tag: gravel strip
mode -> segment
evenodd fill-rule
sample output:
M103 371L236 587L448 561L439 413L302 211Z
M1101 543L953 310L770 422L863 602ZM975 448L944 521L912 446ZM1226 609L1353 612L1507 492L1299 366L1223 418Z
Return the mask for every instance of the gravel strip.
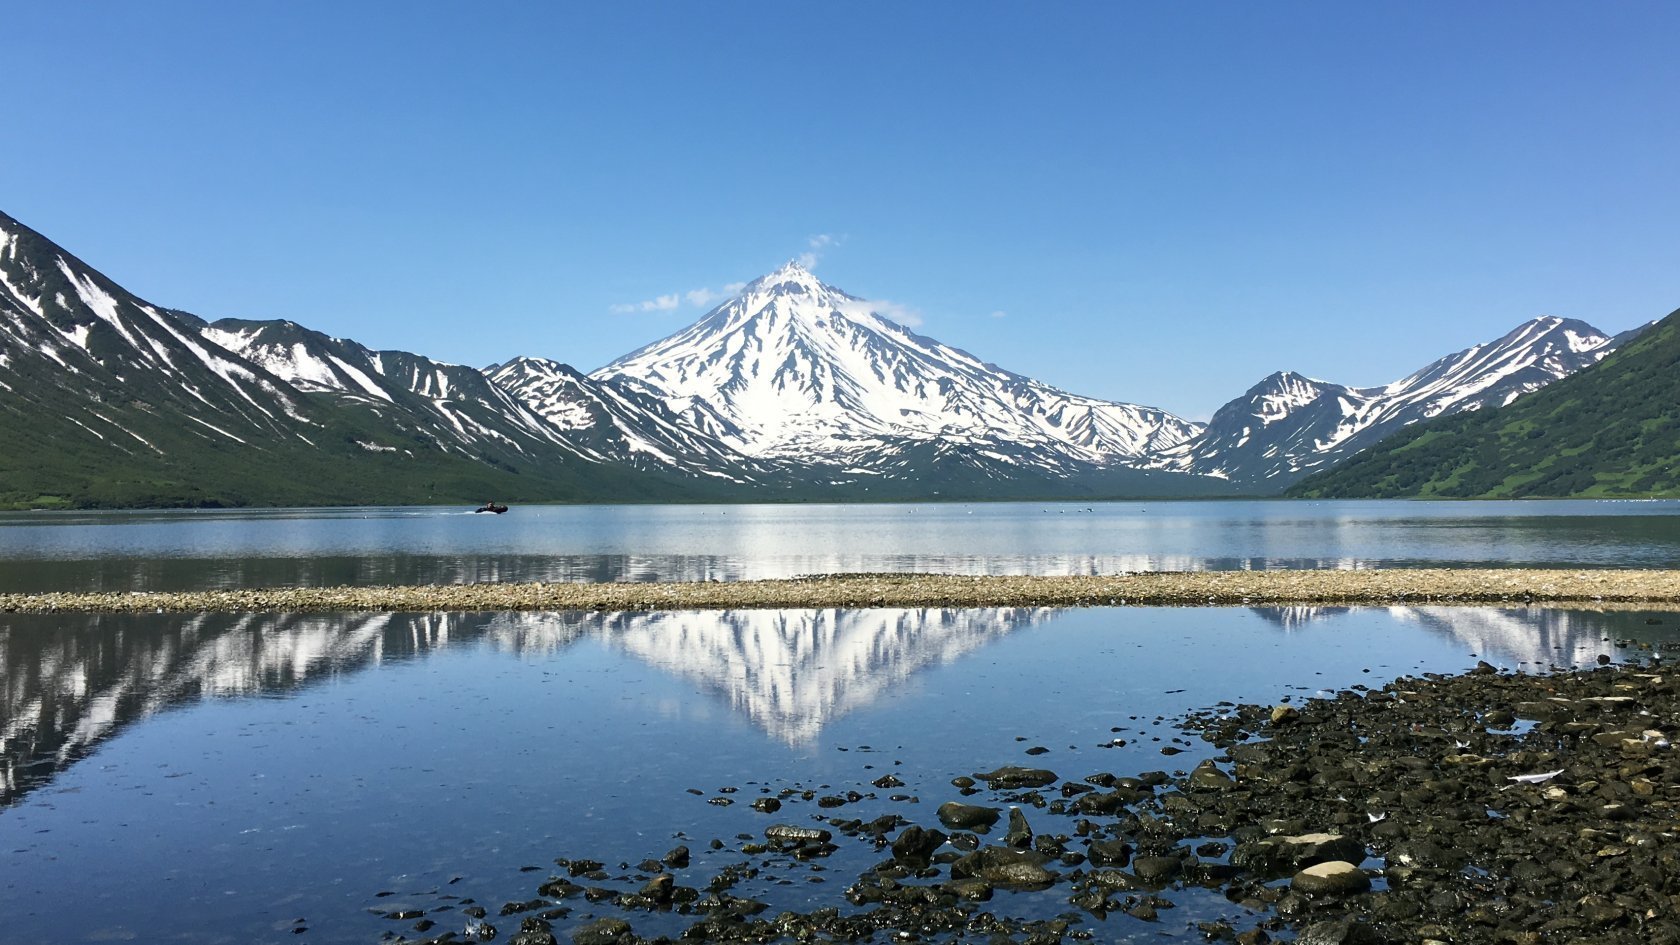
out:
M1361 604L1467 604L1543 603L1553 605L1661 604L1680 602L1680 570L1406 569L1389 570L1306 570L1136 573L1100 576L961 576L914 574L854 574L762 581L670 583L492 583L428 586L295 588L162 592L0 594L0 612L31 613L448 611L534 611L567 610L624 611L748 608L1097 606L1129 605L1234 606Z

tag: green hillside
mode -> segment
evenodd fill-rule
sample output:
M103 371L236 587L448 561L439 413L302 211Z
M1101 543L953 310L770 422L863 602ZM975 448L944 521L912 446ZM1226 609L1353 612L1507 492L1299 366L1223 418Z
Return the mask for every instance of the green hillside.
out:
M1678 310L1604 361L1500 408L1476 411L1419 424L1329 470L1302 481L1287 492L1288 496L1316 498L1402 497L1501 498L1536 497L1680 497L1680 314Z

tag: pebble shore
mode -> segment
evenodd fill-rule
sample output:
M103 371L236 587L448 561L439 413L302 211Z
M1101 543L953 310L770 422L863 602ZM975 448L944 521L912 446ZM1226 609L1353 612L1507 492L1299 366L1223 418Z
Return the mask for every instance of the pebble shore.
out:
M1388 604L1533 604L1589 606L1680 603L1680 570L1436 569L1149 572L1093 576L962 576L919 574L855 574L734 582L637 583L489 583L419 586L244 589L173 592L0 593L0 612L16 613L549 611L554 610L633 611L759 608L1105 606L1244 606Z
M692 863L687 845L635 865L564 856L528 889L537 895L500 906L454 897L384 916L426 936L407 939L393 929L385 941L433 944L494 939L499 921L514 945L934 941L1014 945L1173 939L1253 945L1292 940L1299 945L1680 945L1680 765L1675 752L1680 680L1658 664L1610 666L1510 674L1483 662L1464 675L1404 677L1377 689L1359 685L1328 697L1266 705L1220 703L1180 722L1219 752L1188 771L1095 772L1006 765L959 778L920 797L891 795L892 813L854 808L906 785L893 774L832 796L762 786L752 807L766 816L761 832L711 840ZM846 880L846 910L835 906L776 911L777 885L753 880L785 874L789 863L821 863L845 846L869 848L876 863L852 875L830 867L822 875ZM1065 906L1055 918L1009 918L1031 897ZM682 923L676 936L636 931L674 918Z

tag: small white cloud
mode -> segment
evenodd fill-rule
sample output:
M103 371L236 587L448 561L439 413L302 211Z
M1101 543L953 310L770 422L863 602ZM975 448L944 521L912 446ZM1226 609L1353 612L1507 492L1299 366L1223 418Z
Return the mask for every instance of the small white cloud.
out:
M923 317L919 310L911 306L889 300L875 300L873 305L878 313L889 319L911 328L921 327L923 323Z
M659 312L675 310L679 304L679 296L675 293L658 296L652 299L634 303L619 303L610 305L608 310L615 314L627 314L639 312Z
M611 304L608 310L614 314L628 314L673 311L684 303L692 307L703 308L723 299L736 295L746 286L745 282L728 283L720 290L714 290L708 287L701 287L684 292L663 294L651 299L638 302Z
M909 328L920 327L923 323L922 315L919 310L907 305L889 300L875 299L873 300L857 300L845 306L842 311L855 317L873 313Z
M1007 313L1002 310L994 310L989 316L995 319L999 319L1007 317Z
M844 241L844 237L825 233L811 236L807 239L808 250L800 254L796 260L801 267L810 270L814 269L820 262L825 252L829 249L841 245Z

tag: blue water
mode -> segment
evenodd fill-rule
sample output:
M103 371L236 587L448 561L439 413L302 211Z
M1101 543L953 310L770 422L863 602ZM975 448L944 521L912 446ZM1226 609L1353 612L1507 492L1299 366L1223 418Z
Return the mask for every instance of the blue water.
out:
M1262 501L837 505L523 506L499 517L446 508L408 508L0 514L0 590L110 590L489 581L733 580L848 571L916 571L973 574L1073 574L1147 570L1517 564L1580 567L1680 567L1680 501L1324 502Z
M502 902L531 899L559 856L603 859L615 877L683 842L695 853L680 882L699 886L722 865L743 861L737 836L826 814L869 819L891 811L930 825L936 805L958 797L949 779L1011 762L1046 766L1064 777L1190 768L1207 750L1170 725L1180 713L1225 699L1266 703L1424 671L1462 671L1480 658L1516 670L1634 655L1680 640L1680 615L1473 608L1382 609L865 610L634 614L567 614L7 616L0 624L0 665L4 670L4 806L0 806L0 899L6 941L375 942L385 932L417 933L382 913L425 909L440 932L465 926L456 897L476 897L508 937L518 920L494 918ZM871 844L841 837L839 853L815 864L787 862L736 891L784 909L839 902L847 878L882 856ZM1134 934L1198 941L1189 923L1238 909L1213 894L1192 894L1158 926L1117 915L1092 928L1102 941ZM786 788L874 796L832 811L795 798L773 817L749 809L753 796ZM987 907L1008 915L1043 916L1066 912L1066 890L1001 895ZM681 917L630 917L642 934L678 933ZM610 907L573 902L578 911L556 925L560 937ZM1070 822L1029 811L1037 829L1067 831ZM888 771L906 783L889 792L868 783Z

